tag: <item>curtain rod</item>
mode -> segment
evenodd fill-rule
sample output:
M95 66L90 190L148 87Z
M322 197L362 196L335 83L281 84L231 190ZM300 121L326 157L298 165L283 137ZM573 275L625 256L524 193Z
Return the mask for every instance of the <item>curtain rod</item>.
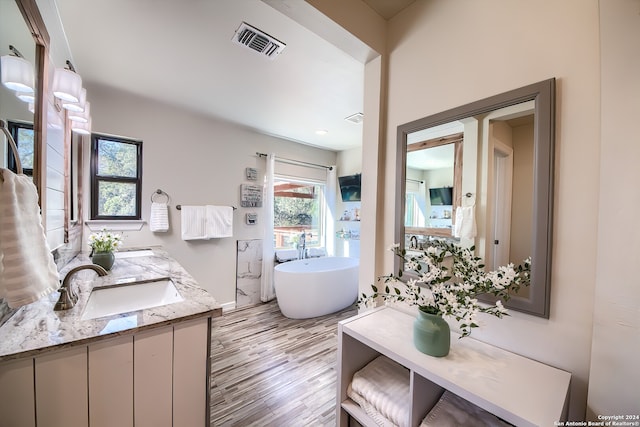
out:
M421 184L425 182L421 180L417 180L408 178L405 180L408 181L413 182Z
M276 157L276 161L292 164L296 165L300 165L318 168L322 168L330 170L333 170L333 167L324 165L306 162L297 160L289 159L278 157ZM268 155L264 153L256 152L256 155L260 157L267 157Z

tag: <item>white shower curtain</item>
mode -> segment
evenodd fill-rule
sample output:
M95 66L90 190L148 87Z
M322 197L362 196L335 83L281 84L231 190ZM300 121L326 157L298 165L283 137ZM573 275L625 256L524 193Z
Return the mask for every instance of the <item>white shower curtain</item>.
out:
M274 179L275 155L271 152L266 158L266 169L264 185L264 198L263 208L264 214L263 249L261 283L261 301L267 302L275 298L275 291L273 279L274 271L274 261L275 255L273 238L274 234Z
M325 202L326 206L325 243L326 251L328 256L335 256L335 222L336 218L335 214L336 202L337 187L336 166L331 166L331 168L327 169L327 173L325 189Z

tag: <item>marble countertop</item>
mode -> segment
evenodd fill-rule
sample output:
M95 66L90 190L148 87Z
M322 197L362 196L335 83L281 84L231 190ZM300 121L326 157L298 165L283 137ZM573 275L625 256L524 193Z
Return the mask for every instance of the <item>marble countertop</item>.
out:
M98 277L93 270L83 270L75 274L72 283L80 298L73 308L63 311L54 311L53 307L58 299L59 292L55 292L36 302L20 308L0 329L0 362L23 357L29 357L53 350L95 341L199 317L215 317L223 315L221 306L207 291L200 287L190 274L161 248L153 246L153 255L130 257L117 258L108 276ZM184 300L173 304L88 320L80 319L91 292L92 288L112 285L121 282L153 279L162 277L170 277ZM68 271L79 265L92 263L86 254L79 254L59 272L61 280Z

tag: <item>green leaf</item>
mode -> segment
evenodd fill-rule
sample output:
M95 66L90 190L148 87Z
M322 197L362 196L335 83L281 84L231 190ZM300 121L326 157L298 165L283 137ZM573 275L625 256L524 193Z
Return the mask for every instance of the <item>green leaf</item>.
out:
M371 285L373 291L376 293L378 292L378 288L374 285Z

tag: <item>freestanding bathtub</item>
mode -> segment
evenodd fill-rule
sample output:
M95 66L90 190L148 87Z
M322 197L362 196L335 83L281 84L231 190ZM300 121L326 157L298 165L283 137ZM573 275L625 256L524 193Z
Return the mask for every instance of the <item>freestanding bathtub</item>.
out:
M338 257L323 257L317 258L303 259L280 264L275 267L274 278L274 283L278 305L284 316L295 319L302 319L316 317L332 313L347 307L355 302L358 292L358 274L359 262L358 258Z

